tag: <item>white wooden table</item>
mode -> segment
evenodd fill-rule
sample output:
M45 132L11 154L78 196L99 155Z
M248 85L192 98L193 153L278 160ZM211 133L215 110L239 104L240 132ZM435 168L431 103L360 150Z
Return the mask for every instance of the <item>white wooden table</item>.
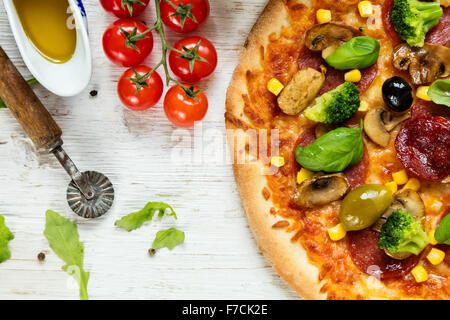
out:
M0 299L78 299L78 291L68 275L60 269L63 263L50 249L43 233L46 209L52 209L77 221L81 240L85 243L85 268L91 272L88 290L92 299L289 299L298 297L279 277L260 254L248 228L240 203L230 165L227 161L223 115L226 89L243 43L249 31L265 4L266 0L211 0L212 11L208 22L197 34L204 36L215 44L219 53L219 65L214 76L200 85L208 90L210 109L203 123L203 148L197 143L202 137L194 139L192 130L180 131L165 118L161 102L153 109L143 112L132 112L123 108L116 94L117 80L124 69L113 66L103 54L101 40L103 31L115 19L103 11L97 0L84 0L89 20L90 38L94 60L94 72L91 82L84 92L73 98L60 98L37 86L36 91L63 130L66 150L81 169L102 171L113 181L116 192L116 201L111 211L104 217L94 221L87 221L78 217L70 211L65 199L68 177L56 160L45 154L36 152L8 109L0 109L0 211L16 238L9 243L13 258L0 265ZM163 201L172 205L180 218L174 223L171 217L149 223L137 231L129 233L114 227L115 220L144 206L149 201ZM146 254L157 231L174 225L186 233L186 242L172 251L163 248L153 258ZM29 77L10 31L4 8L0 5L0 44L25 77ZM151 67L160 57L159 42L146 63ZM152 0L143 18L150 25L154 16ZM47 255L44 263L38 263L37 254L42 251ZM180 37L168 31L171 44ZM98 96L93 98L88 94L93 89L98 90ZM209 150L216 145L214 154Z

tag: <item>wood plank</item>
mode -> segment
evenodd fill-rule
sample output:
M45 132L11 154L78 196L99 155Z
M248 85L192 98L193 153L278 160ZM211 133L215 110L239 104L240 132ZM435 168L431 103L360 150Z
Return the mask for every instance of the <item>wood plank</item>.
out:
M151 110L143 112L132 112L123 108L116 95L117 80L124 69L113 66L103 54L101 43L102 33L114 18L103 11L97 0L85 0L89 23L94 69L91 83L85 91L73 98L58 97L41 88L36 88L37 93L63 130L66 149L80 169L101 171L110 177L116 189L116 203L108 215L96 221L86 221L72 214L66 203L65 194L68 178L57 162L49 156L36 152L8 110L0 109L0 213L5 215L8 224L16 238L10 244L12 259L0 265L0 299L78 299L77 290L66 273L60 270L62 263L49 248L43 233L46 209L53 209L78 222L80 235L85 244L85 264L90 273L89 292L92 299L278 299L297 298L296 294L279 278L259 252L248 228L238 197L233 175L226 157L223 115L226 89L246 36L265 4L266 0L229 1L211 0L211 17L198 34L210 39L217 47L219 54L218 70L213 77L200 85L207 90L210 103L210 109L203 124L207 146L216 145L215 156L206 148L202 150L194 143L193 130L181 131L169 123L164 114L161 103ZM154 222L132 233L116 229L113 225L116 219L143 206L148 201L166 201L176 208L179 218L175 223L169 218ZM150 258L147 253L156 232L174 225L186 232L186 243L172 251L160 250L155 257ZM29 76L11 34L3 6L0 6L0 44L25 76ZM158 42L153 53L146 63L151 67L158 60L160 47ZM142 18L151 25L154 13L152 4ZM43 250L47 255L45 263L38 263L36 255ZM190 156L194 153L205 157L203 162L194 162ZM173 43L181 37L169 31L169 42ZM98 97L92 98L88 93L93 89L98 90ZM69 75L62 81L71 81Z

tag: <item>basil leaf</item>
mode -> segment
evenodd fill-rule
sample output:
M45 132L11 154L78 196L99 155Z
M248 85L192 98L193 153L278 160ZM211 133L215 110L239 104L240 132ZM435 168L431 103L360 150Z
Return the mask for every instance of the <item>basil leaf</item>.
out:
M373 65L378 59L380 47L380 43L373 38L366 36L361 36L359 37L355 37L342 45L329 55L325 60L329 65L339 70L354 69L362 69Z
M437 104L441 104L450 107L450 80L437 80L432 84L428 90L428 95L432 100L434 102Z
M159 212L157 217L162 218L167 210L171 210L168 216L174 216L175 219L177 219L176 213L171 206L165 203L161 202L148 202L144 208L134 213L129 214L123 217L119 220L115 221L115 226L120 227L128 231L131 231L139 228L146 222L152 220L155 213Z
M159 249L165 247L171 250L176 246L184 242L185 238L185 233L175 228L169 228L171 229L164 230L157 232L156 237L153 242L152 247L152 249Z
M440 224L436 230L434 236L437 242L440 243L450 245L450 214L447 214L440 223Z
M5 220L3 216L1 214L0 217L0 263L1 263L11 258L11 253L8 247L8 245L9 241L13 240L14 236L5 224Z
M76 224L72 222L68 219L61 216L54 211L48 210L46 213L46 222L44 234L48 241L51 248L57 255L61 259L67 264L61 268L75 278L79 286L80 300L88 300L87 284L89 279L89 272L84 271L83 267L84 255L84 245L79 240L79 236Z
M314 143L304 148L298 145L295 151L295 156L298 163L307 169L312 171L339 172L350 166L357 164L362 159L363 153L363 149L362 128L356 128L353 129L341 127L329 132L316 140Z

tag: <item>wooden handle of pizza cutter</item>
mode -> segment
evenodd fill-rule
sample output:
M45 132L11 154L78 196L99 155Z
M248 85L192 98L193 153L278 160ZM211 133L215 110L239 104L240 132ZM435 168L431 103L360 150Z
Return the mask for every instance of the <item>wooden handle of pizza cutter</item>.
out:
M62 133L60 128L16 68L0 46L0 97L8 107L31 139L37 148L42 148L49 149L60 141Z

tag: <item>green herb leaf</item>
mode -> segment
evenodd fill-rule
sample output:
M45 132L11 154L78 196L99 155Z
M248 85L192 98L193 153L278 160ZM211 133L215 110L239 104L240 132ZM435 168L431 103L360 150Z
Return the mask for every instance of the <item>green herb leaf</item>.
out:
M329 132L316 140L314 143L304 148L298 145L295 151L295 156L298 163L307 169L314 171L335 172L339 172L350 166L357 164L362 159L363 153L363 149L362 128L356 128L352 129L341 127Z
M432 84L428 90L428 95L432 100L434 102L437 104L441 104L450 107L450 80L437 80Z
M152 220L155 213L159 212L157 217L162 218L167 210L170 210L170 213L166 216L174 216L175 219L177 219L176 213L171 206L165 203L159 202L149 202L144 208L134 213L129 214L123 217L115 222L115 226L120 227L128 231L131 231L139 228L146 222Z
M170 250L171 250L176 246L183 243L185 239L185 233L175 228L169 228L171 229L164 230L157 232L155 240L153 241L152 248L154 250L166 247Z
M440 224L436 230L434 236L437 242L440 243L450 245L450 214L447 214L440 223Z
M61 268L65 271L72 275L79 284L80 300L88 300L87 286L89 277L89 272L85 272L83 268L84 252L84 245L79 240L79 236L76 224L72 222L68 219L61 216L54 211L48 210L46 213L46 224L44 234L48 241L51 248L66 264Z
M0 217L0 263L1 263L11 258L11 253L8 247L8 242L14 239L14 236L5 224L5 220L3 216L1 214Z
M360 37L355 37L342 45L332 53L325 59L329 65L339 70L356 69L362 69L370 66L376 62L379 56L380 44L376 39L366 36L358 36Z

